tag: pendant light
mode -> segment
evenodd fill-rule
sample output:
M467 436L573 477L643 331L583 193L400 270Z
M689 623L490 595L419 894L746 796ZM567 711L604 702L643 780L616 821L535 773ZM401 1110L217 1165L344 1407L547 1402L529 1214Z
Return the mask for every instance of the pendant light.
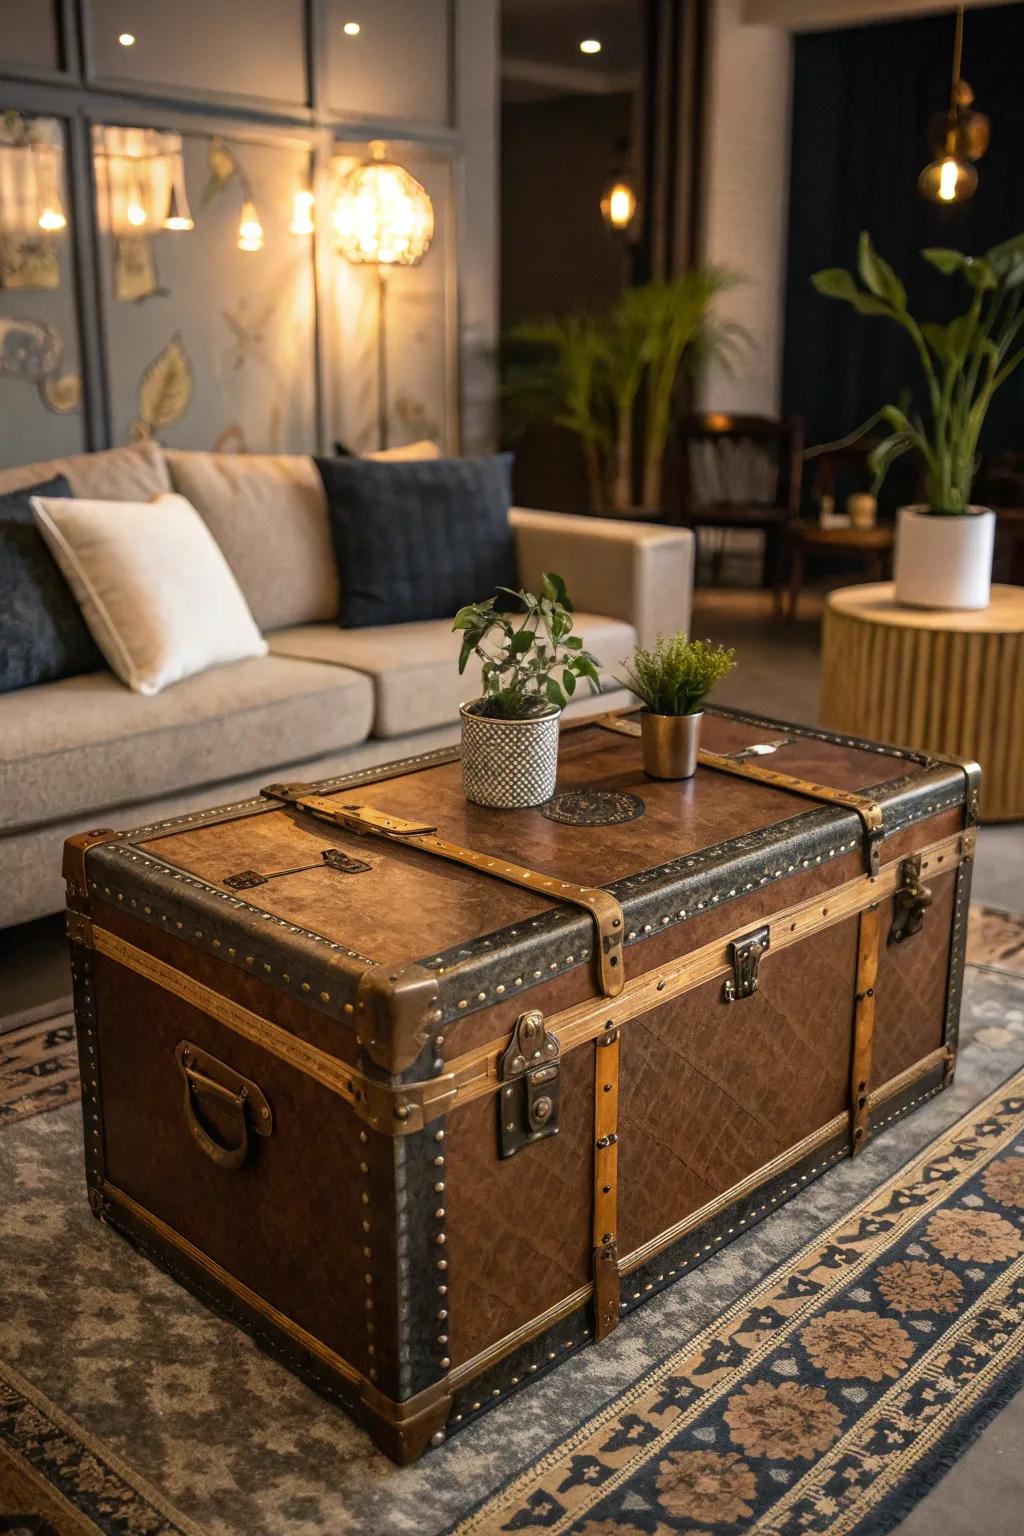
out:
M983 155L988 146L990 134L989 119L983 114L972 110L974 97L971 87L961 76L964 18L964 5L957 7L949 109L931 122L929 131L934 159L921 172L918 183L920 194L937 203L948 204L969 199L977 188L978 174L973 163Z
M600 211L606 227L612 233L626 235L637 213L637 196L633 180L627 165L628 142L625 138L616 141L617 162L614 170L604 187L600 201Z

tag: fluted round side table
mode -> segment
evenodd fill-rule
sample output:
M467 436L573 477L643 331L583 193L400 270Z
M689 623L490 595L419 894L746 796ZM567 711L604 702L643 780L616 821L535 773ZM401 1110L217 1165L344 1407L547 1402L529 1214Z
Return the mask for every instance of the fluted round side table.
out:
M903 608L893 602L893 585L886 583L835 590L827 600L823 632L823 660L820 713L822 724L829 729L926 751L944 752L978 761L982 768L981 815L986 822L1024 819L1024 587L995 585L989 607L980 611L944 611Z

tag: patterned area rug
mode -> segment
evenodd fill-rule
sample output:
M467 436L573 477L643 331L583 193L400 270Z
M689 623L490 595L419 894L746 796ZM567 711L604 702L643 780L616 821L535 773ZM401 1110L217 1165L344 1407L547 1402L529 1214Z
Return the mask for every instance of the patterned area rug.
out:
M968 959L972 964L990 966L1024 976L1024 917L974 903L970 909L968 939Z
M884 1531L912 1506L976 1433L979 1415L990 1416L1024 1383L1024 1070L883 1187L726 1314L457 1527L460 1536L497 1536L498 1532L543 1531L553 1536L641 1536L708 1525L737 1532L843 1533Z
M35 1019L27 1018L0 1033L0 1130L20 1119L79 1101L80 1091L73 1013L64 1013L56 1017Z
M977 1105L1024 1068L1024 980L989 949L976 953L965 992L961 1054L955 1085L870 1143L860 1158L839 1166L685 1279L627 1318L609 1348L588 1350L407 1469L393 1468L346 1418L92 1218L83 1194L80 1113L69 1103L71 1080L32 1068L59 1056L64 1019L35 1025L39 1054L21 1042L21 1065L4 1078L18 1113L0 1117L0 1531L79 1536L82 1532L202 1536L438 1536L456 1528L483 1531L557 1529L558 1512L544 1512L527 1501L539 1491L588 1499L598 1486L584 1475L580 1488L560 1488L567 1448L605 1432L601 1455L622 1458L622 1510L607 1520L568 1504L574 1536L667 1536L693 1519L660 1509L639 1481L632 1504L632 1470L655 1479L671 1450L695 1450L752 1468L754 1491L731 1493L753 1513L713 1526L718 1531L821 1529L815 1504L796 1505L781 1525L761 1507L762 1486L779 1500L795 1497L819 1461L840 1481L850 1467L860 1477L870 1460L842 1462L854 1427L870 1414L879 1434L887 1433L881 1414L921 1415L918 1403L896 1404L890 1395L905 1383L891 1376L839 1378L828 1361L860 1350L871 1359L872 1330L819 1342L813 1359L802 1331L847 1286L849 1299L838 1311L872 1312L894 1327L886 1330L886 1358L914 1368L929 1353L928 1388L948 1395L946 1377L975 1383L983 1396L973 1413L984 1416L1000 1400L1004 1343L974 1331L954 1338L948 1333L958 1314L898 1309L898 1296L919 1301L926 1277L914 1268L881 1290L883 1268L896 1264L938 1269L953 1277L934 1290L939 1302L957 1283L959 1304L979 1328L999 1277L1017 1261L949 1256L930 1241L926 1224L945 1210L997 1217L1017 1233L1022 1213L976 1179L1010 1155L980 1128ZM975 1137L973 1160L943 1152L953 1171L925 1191L926 1206L896 1210L897 1231L873 1233L856 1225L863 1204L894 1188L907 1160L938 1157L958 1136ZM837 1252L810 1270L808 1297L774 1297L774 1313L766 1323L753 1310L822 1246L821 1234L833 1230ZM671 1377L696 1378L707 1417L694 1418L699 1399L677 1397L648 1415L645 1394ZM736 1355L709 1366L699 1354L731 1327ZM716 1463L689 1463L691 1483L717 1498ZM946 1422L967 1391L936 1413L936 1456L949 1450ZM651 1430L672 1430L665 1451L633 1464ZM813 1458L775 1453L770 1436L789 1435L784 1445L814 1444ZM894 1492L920 1496L925 1458ZM976 1352L941 1362L942 1340ZM874 1472L880 1477L887 1446L857 1449L857 1456L882 1458ZM748 1391L759 1383L778 1389L770 1404ZM513 1489L472 1515L487 1490ZM885 1238L902 1245L898 1257L883 1256ZM883 1505L871 1536L892 1522ZM679 1472L678 1509L686 1504L685 1477ZM625 1436L620 1451L605 1443L614 1432ZM10 1068L11 1035L0 1037Z

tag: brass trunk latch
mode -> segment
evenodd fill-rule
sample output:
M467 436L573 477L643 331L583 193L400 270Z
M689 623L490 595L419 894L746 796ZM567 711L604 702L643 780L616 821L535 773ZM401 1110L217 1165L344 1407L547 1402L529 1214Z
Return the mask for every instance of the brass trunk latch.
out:
M901 867L901 882L894 894L893 919L889 934L889 943L899 943L919 932L923 924L924 913L933 900L933 893L921 880L921 855L915 855L904 860Z
M729 944L729 955L733 970L733 975L725 980L723 993L724 1001L732 1003L750 996L757 991L759 967L762 956L770 947L770 928L766 925Z
M542 1012L531 1010L518 1018L509 1046L500 1060L498 1076L503 1086L498 1097L500 1155L504 1158L511 1157L529 1143L559 1133L559 1115L560 1046L557 1038L546 1029Z

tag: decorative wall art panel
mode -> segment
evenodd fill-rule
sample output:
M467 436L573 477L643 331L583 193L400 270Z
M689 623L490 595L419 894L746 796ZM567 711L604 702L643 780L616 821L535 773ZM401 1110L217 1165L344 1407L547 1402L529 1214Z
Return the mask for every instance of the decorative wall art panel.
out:
M312 452L316 445L314 306L311 236L291 232L295 193L310 183L309 145L168 134L101 128L94 137L106 337L115 442L151 437L171 447L263 452ZM178 228L165 228L173 190Z
M451 124L452 6L449 0L419 0L411 7L407 0L326 0L326 100L332 110L346 118L366 116L391 122L414 122L441 126Z
M301 106L307 98L304 52L304 0L217 0L217 4L140 5L137 0L90 0L86 22L91 76L220 96L244 97Z
M328 436L361 454L385 445L392 447L423 440L434 441L447 455L458 452L456 257L452 162L447 151L408 143L389 143L387 157L410 173L425 189L432 205L434 228L429 250L417 266L355 264L337 251L336 230L327 232L331 242L328 374ZM331 205L336 211L347 173L371 158L370 145L338 144L330 175ZM382 434L380 274L385 282L385 328L383 354L385 392Z
M81 451L85 447L72 258L67 220L64 166L64 127L56 118L30 118L9 110L0 116L0 467Z

